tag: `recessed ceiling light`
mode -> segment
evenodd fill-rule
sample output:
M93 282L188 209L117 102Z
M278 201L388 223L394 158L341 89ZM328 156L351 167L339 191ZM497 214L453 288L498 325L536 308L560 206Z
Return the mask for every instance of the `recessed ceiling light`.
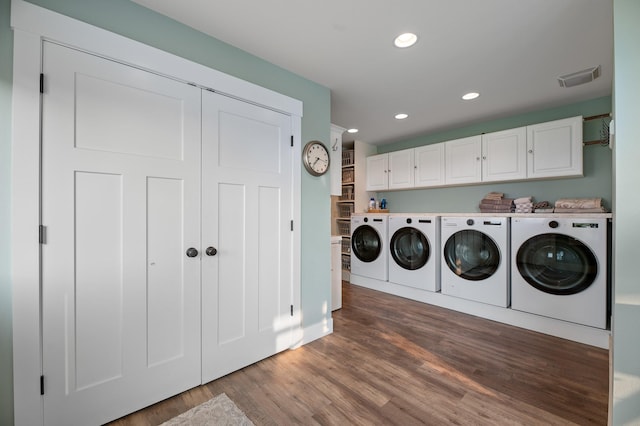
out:
M404 48L409 47L416 43L418 38L416 34L410 33L405 33L400 35L399 35L394 41L395 46L399 48Z
M348 129L347 132L350 133L357 133L358 131L358 129L356 128L350 128L352 129Z
M478 96L479 98L479 93L474 92L470 92L462 96L462 99L465 100L469 100L476 99Z
M400 114L396 114L395 117L396 119L401 120L406 119L408 116L408 114L404 113L398 113Z

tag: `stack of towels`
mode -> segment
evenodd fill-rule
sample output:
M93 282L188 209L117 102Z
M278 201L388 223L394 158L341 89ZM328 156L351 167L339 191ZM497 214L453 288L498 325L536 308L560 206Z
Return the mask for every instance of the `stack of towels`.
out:
M514 200L515 208L515 213L532 213L534 204L533 204L531 195L527 197L521 197Z
M602 201L601 198L568 198L564 199L560 199L555 202L554 213L602 213L607 211L602 205Z
M503 193L495 192L489 192L480 202L479 208L482 213L512 213L515 209L514 200L510 198L505 198Z

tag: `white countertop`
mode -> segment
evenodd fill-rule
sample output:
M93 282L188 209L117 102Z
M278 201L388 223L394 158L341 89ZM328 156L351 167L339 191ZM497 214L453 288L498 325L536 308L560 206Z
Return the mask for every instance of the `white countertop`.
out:
M499 212L491 213L469 212L457 212L453 213L447 212L431 212L421 213L411 212L409 213L390 213L387 215L394 216L421 215L426 215L446 217L514 217L557 218L611 218L613 217L612 213L509 213ZM381 213L371 213L371 215L378 215ZM369 213L361 213L365 215Z

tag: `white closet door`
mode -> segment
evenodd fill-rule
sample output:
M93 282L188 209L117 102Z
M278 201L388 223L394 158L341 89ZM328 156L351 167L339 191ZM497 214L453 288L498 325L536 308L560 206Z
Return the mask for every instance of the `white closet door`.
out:
M44 71L42 165L42 222L46 227L46 242L42 247L44 413L46 424L82 425L103 423L200 384L200 259L185 256L188 247L200 248L200 89L110 61L50 43L44 43Z
M211 92L203 92L203 181L202 246L216 248L216 255L203 255L202 263L203 351L203 382L210 381L290 347L291 343L292 259L292 149L291 144L292 124L289 116Z

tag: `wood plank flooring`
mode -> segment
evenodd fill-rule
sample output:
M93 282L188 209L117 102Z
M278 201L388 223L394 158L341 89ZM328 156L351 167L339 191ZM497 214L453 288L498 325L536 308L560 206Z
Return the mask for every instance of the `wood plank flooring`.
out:
M114 426L137 425L157 425L223 392L257 425L412 425L416 424L499 425L607 425L608 383L608 351L366 289L343 282L343 309L334 312L334 333L293 351L286 351L239 371L113 422Z

